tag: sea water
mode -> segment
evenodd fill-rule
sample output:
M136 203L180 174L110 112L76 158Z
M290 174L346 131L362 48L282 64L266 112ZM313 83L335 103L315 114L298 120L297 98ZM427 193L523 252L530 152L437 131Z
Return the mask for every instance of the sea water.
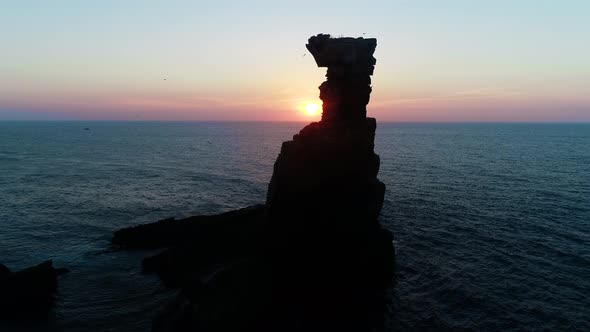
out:
M375 151L382 157L379 177L388 187L380 221L394 233L397 256L397 280L389 295L388 327L400 330L590 330L590 124L474 124L378 123ZM70 268L71 273L61 276L57 306L52 317L42 322L0 322L0 331L28 329L42 331L148 331L153 316L176 291L162 287L156 277L140 274L141 259L151 252L107 252L112 232L122 227L174 217L216 213L263 202L281 142L289 139L303 127L304 123L98 122L0 122L0 262L15 270L53 258L55 266Z

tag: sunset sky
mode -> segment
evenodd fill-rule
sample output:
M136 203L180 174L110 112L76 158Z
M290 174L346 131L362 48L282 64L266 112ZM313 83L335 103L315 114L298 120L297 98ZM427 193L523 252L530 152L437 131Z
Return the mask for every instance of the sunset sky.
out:
M316 120L320 115L310 116L303 108L306 103L320 103L317 88L324 79L325 68L318 68L304 46L309 36L319 33L348 36L377 37L378 45L375 55L377 61L368 113L381 121L590 121L590 1L563 0L399 1L179 1L120 1L54 1L0 0L0 119L137 120L230 120L301 121Z

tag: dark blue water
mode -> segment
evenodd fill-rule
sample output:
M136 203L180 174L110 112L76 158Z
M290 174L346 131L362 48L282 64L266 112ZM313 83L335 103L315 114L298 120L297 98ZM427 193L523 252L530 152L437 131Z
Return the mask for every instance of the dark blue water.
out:
M590 330L590 125L560 124L379 124L375 146L381 157L380 179L388 186L381 221L396 234L398 282L393 292L389 325L392 329L471 330ZM59 303L51 321L16 326L12 323L0 323L0 330L36 329L43 331L143 331L149 329L151 317L173 292L162 287L156 278L140 274L140 262L145 252L104 253L113 230L166 217L219 212L264 201L266 189L280 145L303 126L293 123L0 122L0 261L15 270L51 258L56 265L69 267L73 272L61 278Z

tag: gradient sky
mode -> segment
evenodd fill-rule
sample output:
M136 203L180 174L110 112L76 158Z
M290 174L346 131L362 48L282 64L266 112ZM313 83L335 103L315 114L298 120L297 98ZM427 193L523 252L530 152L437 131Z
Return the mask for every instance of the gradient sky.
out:
M384 121L590 121L590 1L559 0L403 1L212 1L148 0L54 1L0 0L0 119L199 120L310 120L301 109L301 102L318 100L318 87L324 79L325 68L318 68L304 47L308 37L318 33L329 33L333 35L377 37L378 41L372 97L368 109L370 115Z

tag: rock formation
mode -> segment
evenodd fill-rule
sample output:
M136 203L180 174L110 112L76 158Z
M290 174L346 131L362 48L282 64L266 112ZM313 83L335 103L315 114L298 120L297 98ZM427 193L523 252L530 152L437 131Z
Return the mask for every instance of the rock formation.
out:
M295 293L309 295L310 285L335 292L330 296L351 296L358 299L364 297L369 285L379 288L391 280L394 259L391 233L380 227L377 219L383 204L385 185L377 179L380 162L378 155L374 154L375 119L366 117L366 108L371 90L370 80L376 60L373 56L376 45L376 39L352 38L332 38L328 35L321 34L310 38L307 47L320 67L327 67L327 80L319 86L323 107L321 122L309 124L289 141L284 143L275 165L267 196L268 215L271 241L276 240L270 247L276 258L272 265L285 268L279 276L297 280L303 287ZM356 291L360 294L350 294Z
M324 33L310 38L306 47L314 57L318 66L328 68L326 76L327 80L320 87L320 98L323 102L322 122L333 121L364 122L366 115L366 105L368 104L371 91L371 81L370 77L373 73L376 60L373 56L376 46L376 39L372 38L367 39L361 38L332 38Z
M310 38L307 47L320 67L327 67L327 80L319 88L324 107L321 121L307 125L289 141L283 143L268 189L266 204L213 216L199 216L176 221L172 219L121 230L115 233L112 244L134 248L170 247L162 253L144 260L144 271L158 273L168 285L182 288L182 295L154 321L154 331L198 330L203 331L239 330L244 331L313 331L339 330L354 331L373 330L380 321L379 313L383 305L383 292L393 277L394 253L391 233L380 226L378 218L383 203L385 187L377 178L380 161L374 151L375 119L365 117L371 89L370 80L376 60L373 56L377 40L360 38L332 38L328 35L321 34Z
M41 316L48 313L54 304L54 297L57 290L58 283L57 276L68 272L68 270L63 268L57 269L53 267L51 259L40 264L16 272L12 272L4 265L0 263L0 317L9 318L18 318L36 316Z

